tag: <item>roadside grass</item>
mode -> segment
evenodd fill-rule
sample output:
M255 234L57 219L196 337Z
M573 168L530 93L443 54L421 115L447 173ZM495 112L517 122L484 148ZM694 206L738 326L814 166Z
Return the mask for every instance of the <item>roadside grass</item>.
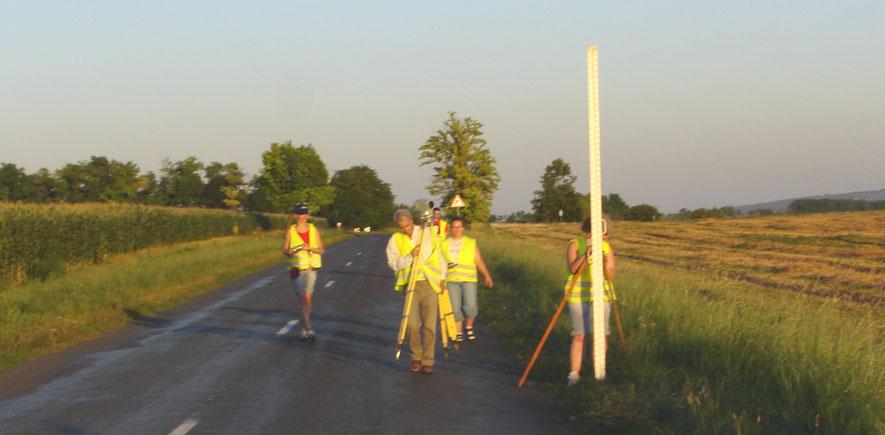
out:
M529 379L552 393L565 414L589 433L883 433L885 429L885 380L882 307L852 304L725 279L718 275L619 259L616 283L620 310L630 356L626 357L617 344L613 319L605 383L592 381L592 363L585 360L582 383L570 389L564 385L568 364L569 323L564 312ZM518 359L526 363L559 302L565 277L564 242L541 244L514 237L512 233L487 228L475 234L496 282L496 288L480 290L481 317L495 328ZM619 239L611 240L617 254Z
M246 236L224 237L142 250L135 253L111 256L103 264L82 266L70 271L63 276L12 288L0 289L0 372L33 357L47 354L119 328L136 319L151 315L261 269L283 261L280 251L283 231L271 231ZM323 230L321 234L327 247L350 236L345 233Z

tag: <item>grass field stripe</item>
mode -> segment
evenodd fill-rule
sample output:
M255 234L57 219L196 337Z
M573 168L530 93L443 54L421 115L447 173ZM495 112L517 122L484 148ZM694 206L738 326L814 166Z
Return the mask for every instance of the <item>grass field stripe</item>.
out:
M604 311L604 288L602 255L601 160L601 145L600 122L598 65L598 47L590 44L587 49L588 99L589 167L591 232L591 272L593 301L592 305L594 372L595 378L600 381L605 379L605 341L604 328L605 324Z
M281 336L286 334L299 323L299 319L294 319L289 321L288 321L285 326L284 326L278 331L277 331L276 335Z
M329 281L325 283L324 288L330 288L333 284L334 286L335 281L333 280L329 280Z
M185 435L197 425L199 421L194 418L188 418L172 431L168 435Z

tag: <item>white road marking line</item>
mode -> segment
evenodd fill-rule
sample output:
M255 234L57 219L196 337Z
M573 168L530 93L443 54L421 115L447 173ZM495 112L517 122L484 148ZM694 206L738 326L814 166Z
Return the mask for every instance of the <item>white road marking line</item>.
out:
M329 288L333 285L335 281L333 280L329 280L324 286L324 288Z
M281 336L287 334L290 330L296 326L299 321L299 319L295 319L288 321L285 326L280 329L276 334L276 335Z
M348 261L345 265L345 267L347 267L351 266L353 262L352 261Z
M168 434L171 435L185 435L197 425L199 421L194 418L188 418L175 429Z
M356 254L358 256L362 255L362 252L361 251Z

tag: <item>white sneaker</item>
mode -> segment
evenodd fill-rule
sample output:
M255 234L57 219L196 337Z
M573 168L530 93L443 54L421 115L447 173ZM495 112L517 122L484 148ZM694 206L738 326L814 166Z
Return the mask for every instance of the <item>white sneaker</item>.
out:
M568 386L572 386L576 385L579 381L580 380L580 376L577 372L573 371L570 371L567 377Z
M310 335L309 331L302 329L300 338L303 340L305 340L309 339Z

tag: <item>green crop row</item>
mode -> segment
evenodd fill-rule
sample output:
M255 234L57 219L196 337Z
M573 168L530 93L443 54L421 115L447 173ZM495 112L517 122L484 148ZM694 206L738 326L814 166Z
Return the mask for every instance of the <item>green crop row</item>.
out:
M0 286L17 285L34 278L44 279L62 273L72 265L102 262L108 255L131 252L148 247L234 235L260 230L285 227L285 215L266 215L232 211L110 204L59 204L49 205L0 203Z

